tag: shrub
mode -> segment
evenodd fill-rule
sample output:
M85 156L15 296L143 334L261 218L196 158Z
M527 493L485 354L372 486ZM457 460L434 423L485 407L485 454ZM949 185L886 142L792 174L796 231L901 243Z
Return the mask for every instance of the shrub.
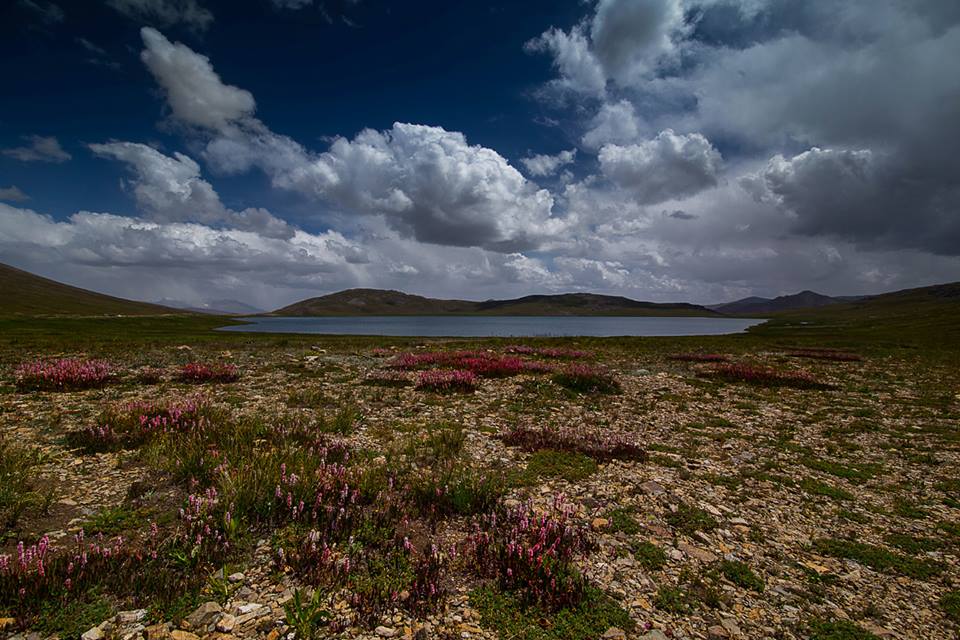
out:
M572 523L572 510L559 499L547 513L537 513L530 504L494 512L475 520L474 529L468 540L469 555L475 568L482 576L494 578L503 590L516 593L525 604L536 604L551 610L578 605L584 596L587 583L574 565L575 558L586 551L589 547L585 532Z
M668 359L676 361L691 362L729 362L729 356L723 354L709 353L679 353L668 356Z
M523 484L533 484L539 477L559 477L571 482L575 482L590 476L598 470L597 462L592 458L577 452L559 451L545 449L532 453L525 470L521 474L521 480Z
M193 362L185 365L181 368L178 374L178 379L184 382L195 383L205 383L209 382L228 383L238 381L240 376L236 366L232 364L209 364Z
M821 390L833 388L828 384L820 382L811 374L803 371L779 371L771 368L742 364L722 364L714 367L708 374L729 382L740 382L760 386L787 387L801 389L816 389Z
M19 365L15 371L15 384L20 391L36 390L64 391L90 389L104 386L114 378L112 366L104 360L57 359L48 361L37 361Z
M511 446L517 446L527 451L547 449L581 453L600 461L607 461L615 459L641 461L647 459L646 451L626 436L585 426L552 428L537 428L525 426L517 426L501 436L502 441Z
M810 624L810 640L880 640L878 636L864 629L852 622L845 620L837 620L835 621L815 621Z
M735 584L743 588L755 591L759 593L763 592L765 587L763 580L754 573L747 564L739 561L722 560L719 568L722 574L729 580Z
M947 617L955 622L960 622L960 591L951 591L944 594L940 599L939 603L944 612Z
M476 377L473 372L464 370L432 370L421 372L418 377L416 387L417 389L443 393L458 392L472 392L477 388Z
M96 425L68 434L70 445L89 451L106 451L121 448L132 448L144 444L160 434L200 430L209 424L215 413L206 400L199 396L180 401L140 402L127 403L110 407L101 414Z
M718 525L715 519L706 511L683 502L677 505L677 510L669 513L666 518L667 522L676 529L689 536L691 536L698 531L707 531L715 529Z
M813 546L814 550L824 555L854 560L877 571L885 573L897 573L918 579L927 579L942 572L943 566L935 562L916 559L901 555L873 545L841 539L823 538L814 541Z
M553 376L554 382L568 389L582 393L596 393L607 394L618 393L621 389L620 383L609 373L595 367L584 365L571 365Z
M641 566L648 570L656 570L660 569L666 564L667 558L666 552L658 546L648 541L641 541L632 545L631 549L635 559Z
M41 462L42 457L39 449L26 449L12 443L0 434L0 529L13 528L26 510L44 505L52 496L45 497L35 490L35 473L33 469Z
M375 370L366 375L363 381L366 385L389 387L405 387L413 384L408 375L402 371L386 370Z
M453 514L462 515L472 515L490 511L504 493L505 486L501 477L492 474L484 473L468 468L458 466L451 469L418 477L411 486L409 496L419 513L430 518L446 517Z
M787 355L793 357L844 362L861 361L863 358L857 354L849 352L834 349L818 348L805 348L788 352Z

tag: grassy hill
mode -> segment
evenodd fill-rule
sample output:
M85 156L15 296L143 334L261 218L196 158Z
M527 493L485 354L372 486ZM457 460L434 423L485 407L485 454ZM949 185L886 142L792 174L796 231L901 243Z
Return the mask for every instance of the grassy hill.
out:
M67 285L0 263L0 317L45 315L68 316L145 315L171 314L185 312L158 305L127 300Z
M582 293L551 295L533 295L515 299L503 300L472 301L435 299L393 291L370 289L351 289L320 297L311 298L274 311L271 315L286 316L425 315L561 316L570 315L645 316L716 316L720 314L700 306L686 303L660 303L642 302L623 297Z

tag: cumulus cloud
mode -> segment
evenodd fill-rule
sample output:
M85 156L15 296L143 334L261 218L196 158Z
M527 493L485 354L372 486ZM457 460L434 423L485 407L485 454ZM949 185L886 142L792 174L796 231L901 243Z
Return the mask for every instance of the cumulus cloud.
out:
M152 24L161 27L166 27L179 24L201 31L205 30L214 19L214 15L195 0L107 0L107 4L125 16L142 23Z
M529 181L504 158L489 148L469 144L463 134L425 125L395 123L389 131L362 130L353 140L338 136L324 153L313 153L289 137L275 133L253 115L255 103L251 93L223 83L207 59L182 44L170 42L154 29L142 30L145 47L142 58L165 91L174 117L184 123L204 128L211 135L204 156L218 172L237 173L256 167L266 172L275 187L293 190L357 214L384 216L393 228L422 242L460 246L478 246L499 251L514 251L535 246L541 236L556 232L563 224L552 216L553 197Z
M22 202L30 199L31 198L15 185L11 185L10 187L0 188L0 200L11 202Z
M717 184L717 178L722 162L720 154L703 135L696 133L680 136L668 128L652 140L638 144L623 146L609 144L602 147L598 156L603 174L621 188L630 190L642 204L652 204L692 195Z
M633 105L628 100L621 100L617 102L603 104L588 124L588 128L581 141L584 146L590 149L598 149L608 143L623 144L635 141L640 133L640 123Z
M576 156L576 149L571 150L565 150L555 155L541 154L537 154L526 158L522 158L521 161L526 168L529 174L538 177L553 175L563 166L574 163Z
M675 52L675 39L686 30L683 7L680 0L599 0L591 24L592 51L602 65L606 75L622 84L627 84L644 76L655 66L660 59Z
M223 129L230 123L253 114L256 105L251 92L223 83L207 57L197 53L182 43L171 43L158 31L149 27L143 27L140 32L145 46L141 54L141 59L157 80L164 91L173 116L186 124L214 129Z
M286 238L294 235L294 229L262 208L249 208L242 211L234 211L225 207L211 184L201 178L200 166L187 155L177 152L171 158L144 144L128 142L112 142L103 144L90 144L90 148L96 155L122 161L134 171L133 192L140 210L152 220L166 222L198 222L206 224L222 223L236 229L257 231L266 236Z
M544 52L553 55L553 63L560 76L555 82L556 87L581 93L600 96L605 92L606 78L599 62L590 50L590 45L582 27L574 27L569 33L553 28L526 43L525 48L528 52Z
M18 147L3 149L2 153L7 156L23 162L42 162L61 163L69 160L73 157L62 148L56 137L52 136L29 135L22 138L30 144Z

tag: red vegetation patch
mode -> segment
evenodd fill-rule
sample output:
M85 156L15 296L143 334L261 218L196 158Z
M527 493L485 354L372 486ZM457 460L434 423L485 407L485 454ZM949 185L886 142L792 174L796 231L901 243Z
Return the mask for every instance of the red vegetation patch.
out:
M471 392L475 390L477 385L475 373L467 370L432 370L419 373L416 389L445 393L450 392Z
M560 450L581 453L600 461L608 461L613 459L628 460L645 460L647 456L646 451L632 440L623 435L588 427L535 428L524 426L518 426L500 437L506 445L519 447L527 451L546 449Z
M577 359L589 357L593 354L587 351L567 348L555 347L533 347L526 345L510 345L503 349L508 353L537 356L549 358L564 359Z
M726 364L716 366L706 374L731 382L739 382L763 386L788 387L802 389L831 389L831 385L819 381L810 373L803 371L781 371L766 367L743 364Z
M668 356L668 359L676 361L693 362L728 362L730 357L724 354L708 353L680 353Z
M550 513L537 514L529 504L490 514L477 520L467 543L469 557L480 575L496 579L502 588L516 592L527 602L540 605L553 609L574 606L582 600L587 582L575 567L574 560L589 549L590 545L585 531L572 523L572 509L558 501Z
M822 348L805 348L788 352L787 356L831 361L848 362L862 361L863 358L859 355L854 353L838 350Z
M185 382L198 383L214 382L227 383L234 382L239 380L240 375L236 366L232 364L219 364L189 363L181 368L178 374L178 379Z
M70 433L68 437L71 445L91 451L104 451L121 448L132 448L143 444L159 434L164 433L193 431L202 429L209 423L211 410L206 400L202 398L191 398L182 401L170 402L132 402L108 408L100 417L96 425L82 430Z
M56 360L43 360L22 364L15 369L15 385L21 391L34 390L65 391L102 387L114 378L113 368L108 362L100 360L58 359Z
M611 373L596 367L580 364L571 364L558 373L554 375L553 380L558 384L571 390L583 393L604 393L608 394L619 393L621 389L620 383Z
M537 373L553 371L553 367L547 363L526 360L513 356L505 356L479 351L451 351L449 352L429 352L418 354L403 354L394 359L389 366L402 370L414 370L438 367L469 371L479 377L492 378L510 377L526 373Z

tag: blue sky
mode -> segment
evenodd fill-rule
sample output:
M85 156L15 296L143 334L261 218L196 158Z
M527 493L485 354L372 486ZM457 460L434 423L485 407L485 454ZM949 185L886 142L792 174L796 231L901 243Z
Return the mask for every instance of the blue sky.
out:
M579 290L621 294L640 299L710 302L751 294L772 295L810 288L833 294L874 292L960 278L960 163L949 141L960 135L960 82L949 61L960 57L960 9L950 0L797 3L786 0L601 0L594 2L455 3L292 0L106 0L78 5L52 0L14 0L0 8L0 66L4 87L0 110L0 260L75 284L141 299L173 299L195 304L232 297L264 308L351 286L395 288L429 295L478 298Z

